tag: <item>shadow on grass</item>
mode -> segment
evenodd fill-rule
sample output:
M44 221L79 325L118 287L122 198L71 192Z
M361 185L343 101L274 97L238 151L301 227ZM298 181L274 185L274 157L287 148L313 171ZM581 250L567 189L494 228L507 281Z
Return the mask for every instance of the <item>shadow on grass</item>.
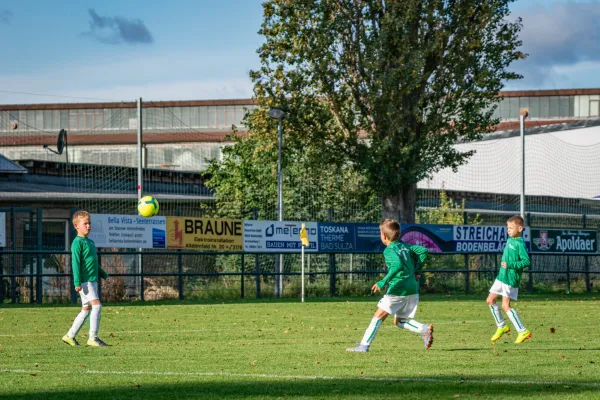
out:
M304 398L337 399L351 398L380 399L444 399L460 397L473 397L506 399L515 397L522 398L540 399L546 397L563 397L576 396L582 398L597 398L599 387L593 383L581 384L555 382L544 384L525 382L521 379L504 377L502 382L492 376L486 377L479 377L475 380L454 377L423 377L418 381L406 380L402 381L354 379L272 379L255 377L235 378L224 376L162 376L134 375L114 377L103 375L104 387L96 388L98 375L70 376L72 388L60 389L51 389L13 390L0 397L15 400L29 400L33 398L66 400L87 398L100 399L166 399L199 398L221 399ZM18 387L37 386L31 381L41 378L23 374L19 380ZM111 378L119 379L119 383L112 383L113 387L108 387L111 383ZM170 381L162 383L157 381L166 379ZM12 381L18 381L13 374Z

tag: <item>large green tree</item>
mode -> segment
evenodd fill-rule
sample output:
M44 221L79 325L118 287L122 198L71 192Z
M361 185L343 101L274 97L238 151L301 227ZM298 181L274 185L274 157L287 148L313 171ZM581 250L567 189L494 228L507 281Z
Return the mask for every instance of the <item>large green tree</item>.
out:
M521 20L509 21L509 0L269 0L264 2L264 20L260 32L266 41L258 50L261 62L261 69L251 72L256 97L263 109L274 106L286 110L286 141L293 147L307 149L308 163L351 166L365 178L365 185L381 197L383 217L396 218L404 222L414 222L417 195L417 182L446 167L457 168L473 153L459 151L452 145L459 140L476 140L499 122L493 116L493 110L504 82L521 77L507 69L513 61L526 56L519 51Z

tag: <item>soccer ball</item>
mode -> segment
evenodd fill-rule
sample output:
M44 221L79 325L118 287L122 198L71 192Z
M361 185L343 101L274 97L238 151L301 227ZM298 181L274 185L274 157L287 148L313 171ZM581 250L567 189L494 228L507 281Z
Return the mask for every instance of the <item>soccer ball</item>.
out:
M159 203L154 197L150 196L143 196L138 202L137 206L139 215L146 217L152 217L159 213Z

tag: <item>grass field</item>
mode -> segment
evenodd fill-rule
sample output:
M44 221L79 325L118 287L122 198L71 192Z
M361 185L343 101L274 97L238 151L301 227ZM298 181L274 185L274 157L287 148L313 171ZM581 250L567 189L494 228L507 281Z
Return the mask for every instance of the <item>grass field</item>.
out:
M152 399L212 398L255 399L311 398L332 399L441 399L464 398L497 399L600 399L600 341L599 322L600 298L595 295L570 296L524 296L516 305L524 322L533 333L533 338L521 345L514 344L515 330L492 347L489 340L495 329L492 317L482 298L422 296L416 320L435 324L435 341L431 350L426 351L418 335L394 327L390 319L385 321L369 353L361 354L346 353L344 349L360 339L374 312L378 298L295 301L243 301L221 304L164 303L104 304L100 337L112 346L106 348L70 347L60 341L80 308L75 306L0 306L0 399L103 399L107 398ZM86 343L87 323L80 334L80 342Z

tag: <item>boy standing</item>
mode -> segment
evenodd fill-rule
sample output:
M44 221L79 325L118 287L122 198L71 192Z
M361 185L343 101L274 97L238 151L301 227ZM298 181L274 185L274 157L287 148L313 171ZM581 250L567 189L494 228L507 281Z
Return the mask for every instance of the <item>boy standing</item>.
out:
M73 325L66 335L62 337L63 342L72 346L80 346L75 338L81 327L85 322L91 310L89 337L87 346L102 347L108 345L98 338L98 333L100 321L100 313L102 306L98 294L98 284L99 276L107 280L108 275L101 267L98 262L98 258L95 243L87 237L91 229L90 214L85 211L78 211L73 216L73 223L78 234L71 244L72 264L72 269L75 289L80 295L82 303L82 310L75 319Z
M387 284L388 288L387 292L379 302L377 310L374 314L371 322L358 346L353 348L347 348L347 352L368 352L371 345L382 323L391 314L395 314L394 323L397 327L421 334L426 349L430 348L433 341L433 324L424 325L414 320L419 300L419 289L418 278L427 257L428 251L424 246L408 245L398 240L400 233L400 225L396 220L386 219L380 223L380 239L387 246L383 253L388 271L385 277L373 285L371 289L378 292ZM412 257L418 257L418 262Z
M510 326L506 324L496 300L499 295L502 296L502 309L508 316L518 333L515 343L519 344L532 337L530 332L523 324L520 319L519 315L515 309L511 308L511 299L516 301L518 296L518 290L520 283L523 269L530 266L530 260L523 240L521 236L523 229L524 222L522 217L518 216L514 216L508 219L507 224L508 239L502 256L501 265L498 275L490 290L486 301L489 306L496 323L497 329L491 340L493 344L498 340L506 333L510 332Z

